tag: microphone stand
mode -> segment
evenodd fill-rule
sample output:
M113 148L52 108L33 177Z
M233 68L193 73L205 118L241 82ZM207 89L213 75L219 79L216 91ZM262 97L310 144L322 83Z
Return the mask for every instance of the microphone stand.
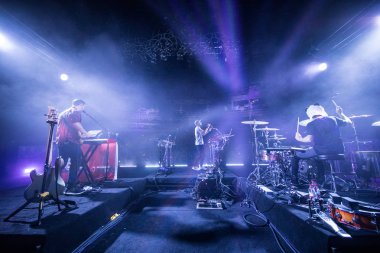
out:
M102 124L91 115L85 111L82 112L87 116L101 128L102 130L107 132L107 138L111 137L109 136L110 134L109 129L104 127Z

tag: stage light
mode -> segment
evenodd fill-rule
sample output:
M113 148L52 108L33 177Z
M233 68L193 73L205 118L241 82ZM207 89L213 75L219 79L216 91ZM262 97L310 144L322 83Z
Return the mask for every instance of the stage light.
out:
M60 78L62 81L66 81L70 78L69 77L66 73L62 73L60 76Z
M175 164L174 167L188 167L188 165L186 164Z
M8 51L13 49L14 45L12 43L4 34L0 33L0 50L4 51Z
M149 164L145 165L145 168L158 168L161 166L158 164Z
M325 71L326 70L328 66L327 63L320 63L318 66L318 70L321 71Z
M234 166L239 167L244 166L244 164L240 163L227 163L226 166L229 167L236 167Z
M25 176L29 176L31 171L36 170L36 168L32 167L27 167L29 168L25 168L23 171L23 175Z

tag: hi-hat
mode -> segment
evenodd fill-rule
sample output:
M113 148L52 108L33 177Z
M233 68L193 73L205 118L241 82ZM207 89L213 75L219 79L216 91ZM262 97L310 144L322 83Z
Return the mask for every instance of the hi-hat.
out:
M243 124L254 125L265 125L270 123L268 122L262 121L252 120L250 121L244 121L240 122Z
M280 129L276 128L270 128L266 127L264 128L256 128L257 131L276 131Z
M380 126L380 121L378 121L373 123L372 122L372 126Z
M350 119L359 118L365 118L373 116L374 115L365 114L361 114L363 115L355 115L349 116Z
M300 127L301 126L308 126L306 125L312 121L313 120L309 119L306 119L299 122Z
M276 141L288 139L285 137L270 137L267 139L272 140L276 140Z

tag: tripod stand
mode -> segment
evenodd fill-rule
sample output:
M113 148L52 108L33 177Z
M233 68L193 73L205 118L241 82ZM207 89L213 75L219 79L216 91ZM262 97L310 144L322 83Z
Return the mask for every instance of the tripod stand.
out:
M171 173L172 161L173 157L172 156L172 148L175 144L174 139L172 142L170 139L171 135L170 134L166 140L159 140L158 145L159 149L164 149L162 153L161 151L160 159L159 164L160 162L160 168L158 173L170 174Z
M260 180L260 171L258 155L259 154L258 149L257 131L258 129L257 128L258 125L265 125L270 123L268 122L253 120L251 121L243 121L240 123L251 125L251 131L253 135L253 145L252 150L254 151L253 160L254 170L249 174L248 179L249 180L258 183L256 182ZM260 129L259 130L263 130L261 129Z
M75 201L61 201L59 198L59 194L63 192L64 185L59 184L60 180L62 182L64 181L58 175L64 163L62 158L58 157L55 162L55 170L50 166L51 162L52 146L52 138L54 127L57 122L57 114L54 108L49 107L49 111L47 115L47 122L49 126L48 140L45 160L44 171L42 175L37 175L35 170L31 172L32 185L31 183L24 192L24 197L27 201L3 220L7 221L18 213L26 207L31 203L36 202L38 203L38 216L37 220L33 225L39 226L41 223L41 219L43 211L45 201L52 200L58 205L58 210L61 211L61 206L59 205L63 205L67 208L71 207L69 205L75 205Z

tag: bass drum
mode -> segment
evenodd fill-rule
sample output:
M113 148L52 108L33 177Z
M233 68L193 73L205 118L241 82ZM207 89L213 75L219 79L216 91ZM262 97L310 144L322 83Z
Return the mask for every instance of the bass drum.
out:
M301 159L299 162L299 178L307 183L308 183L312 180L315 180L317 177L317 167L315 161L312 159Z
M380 151L359 151L355 152L355 160L356 174L361 178L367 179L368 180L375 177L380 177Z

